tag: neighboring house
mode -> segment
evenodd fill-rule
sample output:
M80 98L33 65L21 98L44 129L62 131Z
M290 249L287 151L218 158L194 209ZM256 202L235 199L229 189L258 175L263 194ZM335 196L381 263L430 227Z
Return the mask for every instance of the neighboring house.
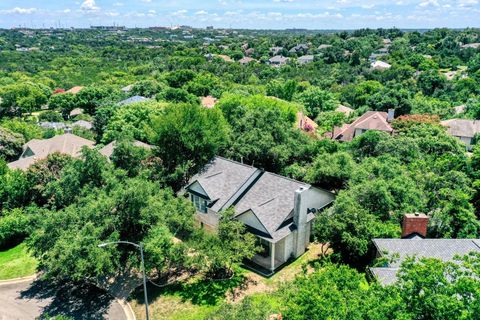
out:
M98 150L100 154L101 154L110 159L112 155L116 145L116 141L113 141L111 142L100 149ZM137 147L141 147L150 150L154 147L150 145L142 142L140 141L135 140L131 143L135 146Z
M317 125L312 119L307 116L302 112L299 112L296 114L297 128L306 132L312 132L314 133L318 127L318 123Z
M121 91L125 93L126 93L130 92L133 88L133 86L135 85L132 84L128 85L122 88Z
M39 122L38 125L43 128L46 129L62 130L67 128L67 126L65 123L61 122Z
M305 64L310 63L314 61L314 56L312 55L305 55L298 58L298 63L301 64Z
M390 134L393 132L393 128L391 127L390 123L394 118L394 111L390 109L389 113L377 111L369 111L364 114L352 123L343 125L341 128L335 127L332 138L336 140L343 141L350 141L354 138L364 133L369 130L373 130L382 131L386 132Z
M472 147L472 141L476 134L480 132L480 120L456 119L451 119L449 120L441 121L441 124L447 128L447 132L451 135L457 138L466 145L466 146L469 151Z
M476 49L480 48L480 43L469 43L471 44L467 44L461 45L461 48L464 49L471 48Z
M454 108L454 112L455 114L459 114L465 112L466 106L467 105L458 105L460 106L455 106Z
M70 115L71 118L75 117L84 113L84 110L81 108L76 108L72 110L69 115Z
M256 60L252 58L248 57L243 57L242 59L238 60L239 63L243 65L246 65L252 62L256 62Z
M386 70L392 67L391 66L391 65L387 63L382 61L377 60L371 63L371 68L375 70Z
M128 98L122 101L118 102L118 105L122 106L123 105L128 105L130 104L142 102L148 101L151 99L141 96L134 96L129 98Z
M346 106L342 105L338 105L338 106L335 110L336 112L340 112L344 114L348 117L349 116L354 112L354 110Z
M70 89L66 91L66 93L70 93L75 94L79 93L84 87L82 86L77 86L73 87Z
M234 62L234 60L228 56L226 55L222 55L220 54L215 56L221 59L226 62Z
M190 198L197 210L196 219L201 227L211 231L217 230L221 212L232 207L235 212L235 218L244 223L248 231L257 236L258 244L262 247L263 251L255 255L251 261L254 269L265 275L271 275L276 270L292 258L296 258L303 254L309 244L312 224L315 214L333 202L334 196L331 192L315 188L307 184L258 169L254 167L220 157L216 157L199 173L193 177L183 191Z
M458 71L450 71L442 73L447 79L449 81L453 80L456 76L458 73Z
M271 49L270 47L270 52L274 55L276 55L285 48L281 47L272 47Z
M428 216L421 214L408 214L404 217L402 229L403 239L372 239L376 249L376 254L377 258L386 258L390 261L383 267L375 267L369 268L372 275L384 285L393 284L397 279L397 274L401 264L407 257L426 258L435 258L444 261L453 261L455 256L462 256L472 252L480 252L480 239L423 239L426 234L428 222Z
M278 66L285 65L289 60L289 58L278 55L276 55L268 60L270 65Z
M72 122L72 127L76 127L75 126L85 129L90 130L93 128L93 124L91 122L83 120L79 120L73 123Z
M293 47L288 51L291 53L295 53L299 52L306 51L310 48L309 47L307 44L299 44Z
M316 49L321 50L327 49L332 47L332 45L326 44L322 44Z
M215 98L211 96L207 96L205 97L201 97L200 101L202 106L209 109L213 108L216 104L218 100L218 99Z
M35 139L31 140L24 145L22 154L18 160L8 164L8 167L12 169L20 169L25 170L37 161L48 157L48 155L55 153L60 153L72 156L73 157L78 157L83 146L84 147L93 148L94 142L69 133L55 136L49 139Z

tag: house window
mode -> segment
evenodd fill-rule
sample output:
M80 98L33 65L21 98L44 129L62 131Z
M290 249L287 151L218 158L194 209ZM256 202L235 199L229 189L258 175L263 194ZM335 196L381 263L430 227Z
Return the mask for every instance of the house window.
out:
M193 194L191 194L191 200L198 211L203 213L207 213L207 209L209 202L209 201L203 198Z

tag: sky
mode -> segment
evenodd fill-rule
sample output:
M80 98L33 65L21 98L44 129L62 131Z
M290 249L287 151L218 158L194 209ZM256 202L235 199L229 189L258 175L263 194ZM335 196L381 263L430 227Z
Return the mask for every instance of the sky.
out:
M295 28L318 29L347 29L388 27L409 28L423 28L446 27L453 28L480 27L480 0L334 0L330 1L318 0L166 0L35 0L0 0L0 28L9 28L21 26L38 28L45 27L88 27L92 25L123 25L129 27L188 25L195 27L213 26L219 28L278 29Z

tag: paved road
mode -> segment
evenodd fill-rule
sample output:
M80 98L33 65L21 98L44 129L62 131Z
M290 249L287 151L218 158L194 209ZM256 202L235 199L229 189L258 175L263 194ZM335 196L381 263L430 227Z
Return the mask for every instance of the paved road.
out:
M0 320L32 320L42 315L56 315L63 314L72 318L81 320L100 319L106 319L123 320L127 319L121 306L106 293L92 286L71 286L53 287L41 281L26 280L18 282L5 284L0 283Z

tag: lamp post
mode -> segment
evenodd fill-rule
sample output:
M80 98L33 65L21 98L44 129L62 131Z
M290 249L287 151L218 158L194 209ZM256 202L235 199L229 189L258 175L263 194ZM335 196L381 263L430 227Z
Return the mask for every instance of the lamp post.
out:
M146 311L146 320L149 320L148 302L147 291L146 281L145 268L144 261L143 246L141 243L139 244L127 241L115 241L113 242L102 243L97 246L101 248L114 244L127 244L132 245L134 246L140 250L141 260L141 265L143 278L144 294L145 303Z

